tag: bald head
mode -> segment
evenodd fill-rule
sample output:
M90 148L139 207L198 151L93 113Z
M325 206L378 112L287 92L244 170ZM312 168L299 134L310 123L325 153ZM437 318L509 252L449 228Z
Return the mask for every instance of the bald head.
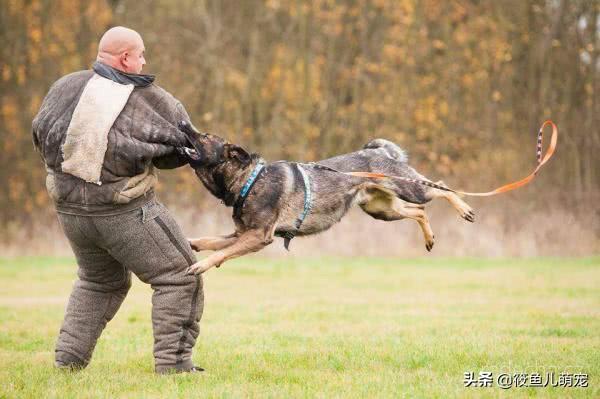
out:
M138 32L128 28L118 26L110 29L102 36L99 45L97 60L112 67L128 73L134 73L139 74L145 64L144 53L145 50L143 41Z

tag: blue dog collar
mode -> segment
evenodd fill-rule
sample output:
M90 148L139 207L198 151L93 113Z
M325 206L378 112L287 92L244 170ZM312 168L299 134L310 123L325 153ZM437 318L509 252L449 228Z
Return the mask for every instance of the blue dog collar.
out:
M264 167L265 165L264 161L260 160L257 164L242 188L239 195L241 198L245 198L248 194L251 188L259 174Z

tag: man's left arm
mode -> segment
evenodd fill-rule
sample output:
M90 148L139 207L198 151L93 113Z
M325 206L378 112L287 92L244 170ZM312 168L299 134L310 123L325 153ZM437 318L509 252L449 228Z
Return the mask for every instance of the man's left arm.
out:
M153 159L153 165L160 169L174 169L186 165L188 162L188 158L173 147L173 150L168 154ZM171 122L176 127L180 121L185 121L190 122L189 116L183 105L179 102L177 102ZM183 132L181 132L182 136Z

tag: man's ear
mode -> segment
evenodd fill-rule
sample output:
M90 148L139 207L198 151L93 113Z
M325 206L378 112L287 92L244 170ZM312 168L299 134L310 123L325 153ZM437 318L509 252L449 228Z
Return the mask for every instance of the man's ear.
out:
M122 67L127 68L128 66L128 57L129 53L127 52L123 52L123 53L119 55L119 63L120 63Z
M248 163L251 158L247 151L245 151L242 147L229 143L224 145L225 154L225 158L236 159L242 163Z

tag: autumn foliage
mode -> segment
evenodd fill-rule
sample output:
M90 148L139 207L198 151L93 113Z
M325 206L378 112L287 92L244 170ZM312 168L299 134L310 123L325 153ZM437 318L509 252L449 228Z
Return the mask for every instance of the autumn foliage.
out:
M226 137L270 159L315 160L359 148L371 138L385 136L408 150L412 163L432 178L474 191L485 190L526 175L534 166L535 132L543 120L552 118L562 132L557 156L539 179L544 192L569 193L570 202L598 194L600 162L599 151L600 5L594 1L507 0L503 1L365 0L171 1L6 0L0 8L0 52L0 151L0 223L24 223L52 208L44 187L45 170L31 143L31 121L50 85L63 74L91 67L100 35L109 27L121 24L140 31L146 43L147 72L157 74L157 82L182 100L197 127ZM201 200L192 172L180 170L161 179L161 191L173 201Z

